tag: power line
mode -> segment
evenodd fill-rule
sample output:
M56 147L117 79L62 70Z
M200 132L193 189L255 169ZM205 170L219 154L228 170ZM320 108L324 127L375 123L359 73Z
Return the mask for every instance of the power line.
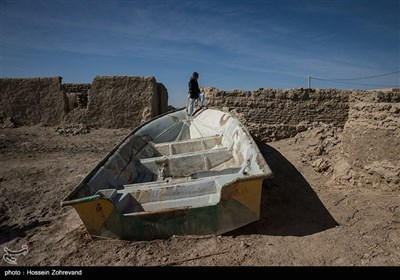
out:
M334 83L338 83L347 84L358 85L371 86L388 87L399 87L399 85L385 85L369 84L358 83L350 82L346 82L335 80L324 79L312 77L310 78L317 80L326 81Z
M399 85L386 85L368 84L360 83L348 82L344 82L347 81L358 80L374 78L386 76L395 74L400 73L400 71L396 71L394 72L393 72L377 75L365 77L356 78L344 79L331 79L314 77L308 76L308 87L311 88L311 79L319 80L324 81L335 83L349 84L356 85L368 86L379 87L400 87Z
M353 80L357 80L373 78L386 76L395 74L400 73L400 71L397 71L393 72L379 75L364 77L359 78L343 79L326 79L313 77L311 78L318 79L329 81L340 81Z

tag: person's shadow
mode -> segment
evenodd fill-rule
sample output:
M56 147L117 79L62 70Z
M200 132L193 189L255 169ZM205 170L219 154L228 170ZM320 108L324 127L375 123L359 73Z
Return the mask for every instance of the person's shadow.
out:
M272 147L264 143L258 142L257 144L259 148L271 169L274 175L273 179L264 180L261 200L260 219L248 225L225 234L232 236L247 234L260 234L282 236L303 236L312 234L332 228L338 225L338 224L325 207L309 184L302 175L285 157Z

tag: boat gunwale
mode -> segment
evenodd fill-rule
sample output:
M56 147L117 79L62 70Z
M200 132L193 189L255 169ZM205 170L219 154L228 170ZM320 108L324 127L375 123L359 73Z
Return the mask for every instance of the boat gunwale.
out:
M88 196L72 200L68 200L68 201L65 200L61 202L61 206L72 206L72 205L84 203L94 201L103 198L101 195L97 194L89 196Z

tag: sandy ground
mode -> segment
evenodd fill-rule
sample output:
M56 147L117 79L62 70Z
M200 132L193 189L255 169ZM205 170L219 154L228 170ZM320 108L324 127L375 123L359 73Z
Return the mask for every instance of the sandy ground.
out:
M259 146L275 175L275 179L264 181L260 220L233 232L218 236L174 236L168 239L148 241L91 240L74 209L70 207L60 207L60 202L111 149L130 132L126 129L90 129L90 133L65 136L57 127L36 127L0 128L0 233L0 251L4 253L4 248L18 250L26 243L29 247L29 253L15 257L19 266L260 266L398 266L400 262L400 204L399 193L348 186L330 186L326 183L331 177L330 172L320 173L316 172L305 154L313 133L271 143L260 143ZM1 259L0 266L13 266ZM324 156L331 158L335 156L331 153Z

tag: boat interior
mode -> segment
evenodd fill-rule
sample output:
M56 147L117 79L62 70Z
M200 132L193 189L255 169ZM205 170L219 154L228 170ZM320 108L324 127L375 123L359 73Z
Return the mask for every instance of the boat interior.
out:
M91 193L103 197L109 198L116 206L119 212L125 215L135 215L150 211L160 211L173 208L196 207L208 206L218 203L222 186L244 176L256 175L262 172L256 161L256 153L252 148L251 140L237 124L235 119L228 120L225 116L217 115L220 119L210 120L209 114L207 118L196 117L190 120L179 111L174 116L165 116L144 126L126 138L93 175L87 183ZM210 125L214 121L219 121L218 125Z

